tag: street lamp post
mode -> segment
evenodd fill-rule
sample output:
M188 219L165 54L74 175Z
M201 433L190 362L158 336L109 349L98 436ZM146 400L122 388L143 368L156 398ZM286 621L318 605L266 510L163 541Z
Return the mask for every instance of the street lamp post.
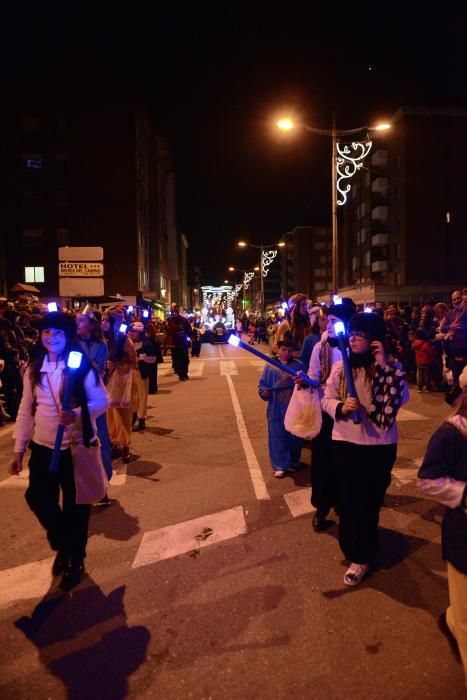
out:
M348 130L336 129L335 113L333 113L332 129L320 129L301 123L295 123L290 117L282 118L276 122L276 127L285 132L290 131L297 127L314 134L331 137L331 175L332 181L331 185L332 197L331 215L332 231L332 281L331 300L338 290L338 240L337 205L344 205L350 188L349 182L342 188L342 181L350 179L363 164L364 159L370 151L372 143L368 138L363 142L353 141L350 149L347 143L342 149L339 144L340 138L370 131L384 131L392 127L389 123L383 123L372 126L364 126ZM339 201L337 196L338 190L340 194Z
M264 279L267 275L269 266L277 253L276 248L285 246L285 242L281 241L268 244L261 243L260 245L247 243L243 241L238 242L239 247L249 247L261 250L260 251L260 264L259 268L260 272L260 307L261 315L264 315ZM265 250L273 248L274 254L272 257L268 255Z

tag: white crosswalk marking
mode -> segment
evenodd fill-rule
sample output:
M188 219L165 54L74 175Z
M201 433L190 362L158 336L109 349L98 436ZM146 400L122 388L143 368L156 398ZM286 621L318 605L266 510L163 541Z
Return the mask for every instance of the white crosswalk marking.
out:
M220 374L223 376L227 376L238 375L238 371L237 366L235 362L231 360L220 360Z
M312 512L314 509L311 503L311 488L307 487L283 495L292 516L295 518Z
M29 474L29 470L26 466L20 474L11 476L4 480L0 482L0 488L26 488L28 485Z
M121 486L125 484L127 479L127 464L120 463L117 467L113 467L113 473L112 478L110 482L110 487Z
M164 367L159 366L158 371L158 376L162 376L164 377L170 375L175 375L174 371L171 365L167 364L164 363Z
M249 361L250 366L255 367L258 371L262 370L265 365L265 362L260 360Z
M219 542L236 537L247 532L247 528L242 507L239 506L219 513L205 516L156 530L145 532L132 566L134 568L147 565L206 547Z
M188 373L189 373L190 378L194 378L201 377L203 373L205 363L199 361L195 363L194 361L190 361L189 369Z
M0 571L0 607L6 607L14 603L15 601L42 597L46 594L50 587L52 579L51 568L54 559L53 557L17 566L6 570Z
M398 421L428 420L428 417L418 413L413 412L403 408L401 408L396 416Z

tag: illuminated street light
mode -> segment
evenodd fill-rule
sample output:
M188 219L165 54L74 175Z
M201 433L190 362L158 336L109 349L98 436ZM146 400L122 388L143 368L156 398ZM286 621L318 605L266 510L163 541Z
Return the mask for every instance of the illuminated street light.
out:
M354 141L350 143L340 142L340 137L351 136L364 132L376 131L381 132L391 128L391 123L380 123L370 126L364 126L348 130L335 129L335 117L333 113L333 124L332 129L319 129L303 123L296 123L289 117L283 117L276 122L276 127L282 131L290 131L295 128L300 128L317 135L330 137L332 141L331 156L332 198L332 285L331 296L337 293L338 281L338 252L337 219L337 205L341 206L345 204L350 187L349 181L352 177L363 165L364 160L371 150L372 144L368 137L362 142ZM337 191L341 195L338 200Z

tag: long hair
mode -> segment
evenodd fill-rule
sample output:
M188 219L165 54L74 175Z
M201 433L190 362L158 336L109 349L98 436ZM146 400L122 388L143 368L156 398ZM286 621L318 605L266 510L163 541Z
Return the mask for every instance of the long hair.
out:
M124 349L126 337L125 333L121 333L117 330L116 323L121 324L121 320L116 320L110 314L107 317L110 325L110 329L102 335L108 340L109 354L109 360L113 362L120 362L124 356Z
M450 417L457 415L463 416L462 417L467 419L467 387L465 387L456 401L454 405L454 410Z

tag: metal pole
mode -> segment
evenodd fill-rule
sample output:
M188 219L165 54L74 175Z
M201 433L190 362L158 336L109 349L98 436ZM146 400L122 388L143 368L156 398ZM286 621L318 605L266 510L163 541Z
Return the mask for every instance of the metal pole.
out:
M332 166L331 170L332 176L332 283L331 302L332 300L332 296L338 292L338 242L337 219L337 203L336 180L336 147L337 139L335 113L333 111L332 138Z
M261 316L263 316L264 302L264 286L263 263L263 245L261 245L261 249L260 270L260 310Z

